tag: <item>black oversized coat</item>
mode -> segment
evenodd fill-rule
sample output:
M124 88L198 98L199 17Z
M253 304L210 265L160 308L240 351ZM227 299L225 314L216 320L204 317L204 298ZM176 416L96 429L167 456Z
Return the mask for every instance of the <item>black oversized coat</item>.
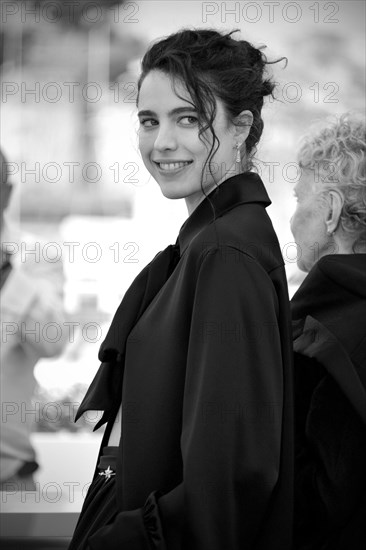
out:
M159 253L135 281L122 302L100 355L103 362L80 408L78 416L89 409L104 409L102 423L108 420L110 425L122 399L122 430L116 477L118 514L114 522L98 530L90 539L91 549L117 549L179 548L186 550L285 550L291 549L293 444L292 435L292 342L286 277L277 238L265 209L270 202L260 177L252 172L229 178L203 200L182 226L177 241L175 261L162 282L155 285L153 271L167 253ZM137 320L127 331L124 324L134 301L139 302ZM102 445L106 444L111 429L107 429ZM122 344L118 340L123 331L127 337Z
M296 434L295 486L295 515L294 550L363 550L366 546L366 327L366 254L339 254L323 256L314 266L291 301L293 318L295 362Z

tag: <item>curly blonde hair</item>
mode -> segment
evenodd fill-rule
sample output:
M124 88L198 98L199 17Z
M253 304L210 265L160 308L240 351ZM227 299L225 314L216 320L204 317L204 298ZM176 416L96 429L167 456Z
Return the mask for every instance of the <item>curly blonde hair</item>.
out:
M343 230L356 236L354 245L366 241L366 134L365 119L359 114L345 113L327 124L319 126L303 138L298 154L299 166L305 170L313 170L321 184L321 194L325 195L330 190L336 190L341 194L344 200L340 220Z

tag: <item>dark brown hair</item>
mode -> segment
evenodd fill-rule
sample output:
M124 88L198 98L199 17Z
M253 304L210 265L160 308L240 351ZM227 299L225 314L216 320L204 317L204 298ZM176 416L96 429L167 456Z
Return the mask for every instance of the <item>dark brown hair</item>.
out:
M159 70L169 75L173 83L178 81L184 84L197 111L200 125L199 137L209 128L213 137L211 149L202 171L202 176L207 163L211 172L210 163L220 144L213 127L216 111L216 97L222 101L228 117L232 122L244 109L253 113L253 123L245 143L246 151L246 171L253 166L252 159L263 130L263 123L261 113L265 96L272 95L275 85L270 78L264 77L265 67L268 62L263 52L246 41L233 39L231 35L237 30L224 34L215 30L197 29L192 30L184 29L165 38L152 45L142 59L142 71L138 81L137 104L142 83L148 73L153 70Z

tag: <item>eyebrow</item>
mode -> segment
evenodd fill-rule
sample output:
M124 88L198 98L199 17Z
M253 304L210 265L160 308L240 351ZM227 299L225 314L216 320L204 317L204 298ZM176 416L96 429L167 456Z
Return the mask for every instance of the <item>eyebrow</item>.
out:
M178 114L189 111L190 112L197 112L197 108L188 106L186 107L181 107L175 108L168 112L168 116L172 116ZM138 112L138 117L145 116L157 116L157 115L154 111L148 110L142 110Z

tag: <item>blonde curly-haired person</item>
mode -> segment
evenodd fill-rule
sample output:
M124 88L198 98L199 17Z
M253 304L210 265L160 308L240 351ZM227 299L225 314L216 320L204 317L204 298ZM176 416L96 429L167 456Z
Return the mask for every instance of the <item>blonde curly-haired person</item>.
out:
M298 155L302 174L295 188L297 207L291 221L291 229L298 245L298 267L309 273L292 299L295 361L296 401L295 550L356 550L365 548L366 540L366 274L366 201L365 120L356 115L346 114L327 124L317 128L304 139Z

